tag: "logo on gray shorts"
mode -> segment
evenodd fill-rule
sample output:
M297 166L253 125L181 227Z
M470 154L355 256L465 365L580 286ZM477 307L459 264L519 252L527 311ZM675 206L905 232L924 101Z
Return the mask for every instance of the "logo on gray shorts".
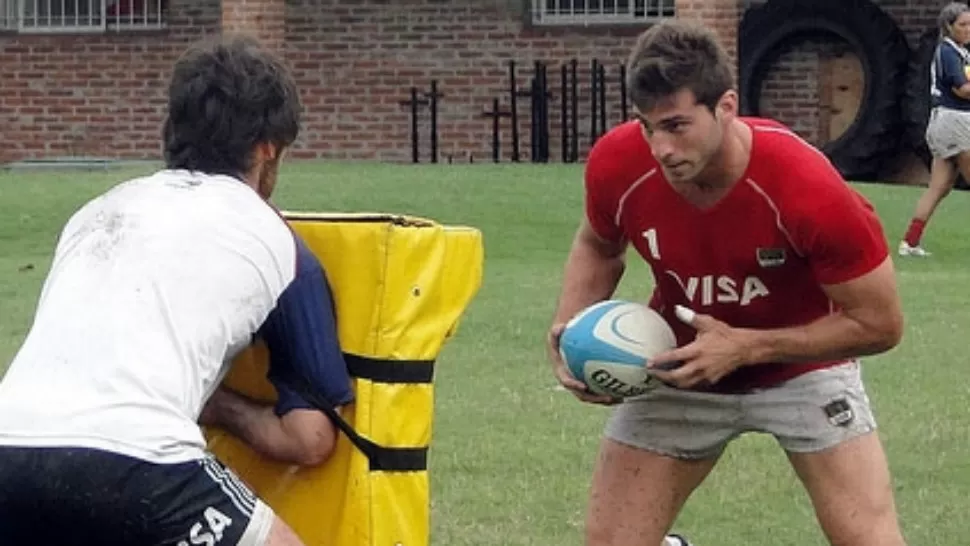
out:
M839 398L824 406L823 409L830 423L836 426L846 426L851 423L854 418L854 414L851 406L845 398Z

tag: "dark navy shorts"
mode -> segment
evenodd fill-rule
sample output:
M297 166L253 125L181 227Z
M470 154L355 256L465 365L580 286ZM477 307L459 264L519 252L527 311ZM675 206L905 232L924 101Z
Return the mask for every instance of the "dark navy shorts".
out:
M86 545L111 546L185 546L201 544L212 546L260 546L265 542L274 518L273 511L230 471L213 457L179 464L156 464L105 451L80 448L38 448L0 447L0 546L37 545L77 546Z

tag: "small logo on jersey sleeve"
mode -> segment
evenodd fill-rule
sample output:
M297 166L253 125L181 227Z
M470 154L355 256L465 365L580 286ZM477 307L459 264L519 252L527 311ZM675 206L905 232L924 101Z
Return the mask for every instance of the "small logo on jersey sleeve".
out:
M786 252L784 248L756 248L756 257L758 262L761 267L766 268L780 267L786 262Z

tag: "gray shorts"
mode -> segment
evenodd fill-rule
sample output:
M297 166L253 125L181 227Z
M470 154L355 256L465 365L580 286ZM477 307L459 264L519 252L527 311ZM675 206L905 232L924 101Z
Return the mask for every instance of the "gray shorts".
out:
M876 424L862 380L859 362L852 362L840 366L809 372L774 387L743 394L715 394L680 390L663 385L644 395L628 399L615 407L606 427L605 436L620 443L681 459L703 459L717 457L733 439L746 432L759 432L773 435L784 450L792 452L817 452L875 430Z
M925 135L927 144L933 156L939 158L948 159L970 149L970 111L963 111L940 107L935 107L931 112Z

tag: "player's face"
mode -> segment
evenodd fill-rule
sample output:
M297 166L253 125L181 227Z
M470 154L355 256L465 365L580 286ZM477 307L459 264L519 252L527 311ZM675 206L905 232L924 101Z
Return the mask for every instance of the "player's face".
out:
M661 101L650 111L637 113L644 136L650 146L653 154L660 164L667 179L673 183L691 182L700 174L719 150L728 118L722 111L724 107L720 102L713 112L703 104L698 103L692 91L684 89Z
M954 41L955 41L961 44L965 44L970 43L970 12L964 12L955 20L951 27Z

